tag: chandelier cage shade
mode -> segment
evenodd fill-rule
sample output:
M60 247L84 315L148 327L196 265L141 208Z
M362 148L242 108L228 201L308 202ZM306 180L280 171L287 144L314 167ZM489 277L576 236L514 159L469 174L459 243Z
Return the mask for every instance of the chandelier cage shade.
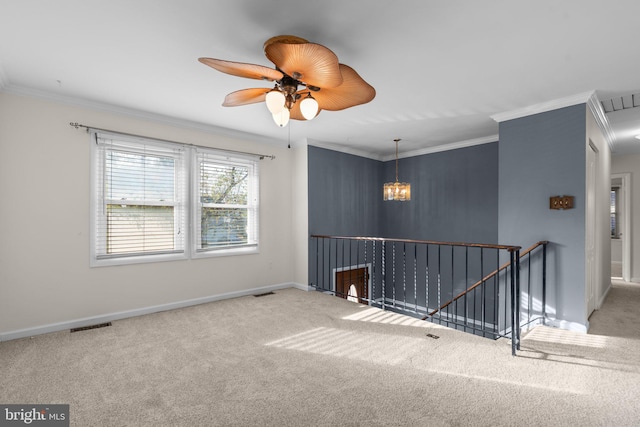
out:
M383 189L383 201L407 201L411 200L411 184L404 182L399 182L398 177L398 143L401 139L395 139L396 147L396 169L395 182L388 182L384 184Z

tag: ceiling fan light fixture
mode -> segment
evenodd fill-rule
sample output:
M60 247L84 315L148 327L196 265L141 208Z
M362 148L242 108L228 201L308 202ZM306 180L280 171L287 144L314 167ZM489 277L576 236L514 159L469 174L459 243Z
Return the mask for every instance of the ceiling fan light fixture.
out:
M306 120L311 120L317 115L319 106L317 101L311 96L310 92L307 97L302 100L300 104L300 109L303 116Z
M338 111L369 102L375 97L375 89L360 77L357 72L347 65L340 63L334 52L322 45L291 35L283 35L270 38L264 44L264 54L276 68L271 68L260 65L202 57L197 60L219 71L230 75L258 80L265 80L275 83L273 89L261 87L251 88L235 91L226 96L222 106L229 107L264 102L278 125L284 127L290 120L310 120L316 117L321 110ZM299 86L306 87L299 91ZM305 99L302 94L308 94Z
M276 88L274 88L266 94L265 100L267 108L272 114L276 114L281 112L284 108L285 104L285 95L281 91Z
M281 108L283 109L279 112L274 114L272 114L274 122L280 127L284 127L288 124L290 117L290 111L286 108Z

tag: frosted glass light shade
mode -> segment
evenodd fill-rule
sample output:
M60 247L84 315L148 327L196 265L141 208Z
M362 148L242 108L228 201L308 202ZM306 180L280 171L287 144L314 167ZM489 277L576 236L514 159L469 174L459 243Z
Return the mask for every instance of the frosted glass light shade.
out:
M311 120L317 115L318 109L318 102L314 98L309 95L308 97L303 99L300 104L300 109L303 116L306 120Z
M284 107L281 111L272 115L275 123L280 127L284 127L288 124L290 117L290 113L288 109Z
M284 108L285 104L285 95L277 89L273 89L267 93L265 99L266 105L268 109L272 114L276 114L281 112Z
M409 183L399 182L389 182L384 184L383 191L383 195L384 201L407 201L411 200L411 187Z

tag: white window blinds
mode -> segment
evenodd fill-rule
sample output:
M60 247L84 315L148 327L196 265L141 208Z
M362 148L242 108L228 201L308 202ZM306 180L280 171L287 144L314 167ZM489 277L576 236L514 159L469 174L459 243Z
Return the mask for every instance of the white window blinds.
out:
M198 148L195 153L194 182L195 181L193 198L196 202L193 223L198 225L195 229L194 238L196 252L208 252L225 249L257 246L258 238L258 165L256 160L225 156L216 151Z
M95 133L94 172L95 206L94 210L95 258L99 259L159 254L185 253L186 222L187 180L185 148L177 144L167 144L150 140L140 140L102 133Z

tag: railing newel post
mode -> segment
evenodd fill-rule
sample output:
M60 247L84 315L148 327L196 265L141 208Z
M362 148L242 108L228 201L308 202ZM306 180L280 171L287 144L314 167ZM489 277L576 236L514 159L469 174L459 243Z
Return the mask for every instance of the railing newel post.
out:
M517 250L515 255L516 269L516 291L517 295L516 299L517 303L516 312L516 327L517 325L516 334L517 339L516 344L517 350L520 350L520 336L521 332L520 328L521 314L521 300L520 277L520 252L521 251Z
M542 285L542 321L543 325L546 325L546 287L547 265L547 246L548 242L545 241L543 244L543 262Z

